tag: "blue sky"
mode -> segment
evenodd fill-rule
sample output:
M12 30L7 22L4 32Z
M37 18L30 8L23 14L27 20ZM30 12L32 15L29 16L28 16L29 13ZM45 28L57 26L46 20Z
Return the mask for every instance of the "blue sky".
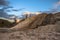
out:
M48 11L50 9L54 8L54 4L59 1L57 0L8 0L10 1L10 5L14 7L14 9L16 9L25 8L25 9L18 12L10 12L9 14L21 15L22 13L23 12L28 11L32 12L43 11Z

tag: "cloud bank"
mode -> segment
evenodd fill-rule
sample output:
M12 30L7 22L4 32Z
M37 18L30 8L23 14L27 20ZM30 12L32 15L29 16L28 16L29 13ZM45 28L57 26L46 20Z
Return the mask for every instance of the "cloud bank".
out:
M0 6L7 6L8 4L7 0L0 0Z

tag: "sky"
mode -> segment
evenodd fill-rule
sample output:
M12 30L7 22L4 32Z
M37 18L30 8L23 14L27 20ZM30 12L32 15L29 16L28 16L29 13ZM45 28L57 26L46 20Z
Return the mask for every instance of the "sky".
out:
M57 5L59 3L56 3L60 1L58 0L9 0L10 4L10 5L14 7L14 9L20 9L24 8L24 9L17 12L11 11L13 12L9 12L9 14L20 15L24 12L27 11L32 12L43 11L47 11L51 9L55 8L55 3Z

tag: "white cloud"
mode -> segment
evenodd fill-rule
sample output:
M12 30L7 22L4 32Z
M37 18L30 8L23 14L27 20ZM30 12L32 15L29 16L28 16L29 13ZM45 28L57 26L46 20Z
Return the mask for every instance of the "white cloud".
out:
M60 2L59 0L56 4L55 2L54 8L58 8L59 5L60 7Z

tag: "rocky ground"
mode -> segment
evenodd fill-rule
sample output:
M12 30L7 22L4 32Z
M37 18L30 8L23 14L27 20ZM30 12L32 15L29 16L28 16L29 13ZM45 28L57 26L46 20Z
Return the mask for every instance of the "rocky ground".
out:
M30 29L22 31L24 30L19 31L21 30L18 31L12 32L3 32L1 33L0 31L0 40L60 40L60 32L59 34L58 29L56 32L56 27L58 27L57 23L56 25L51 25L41 26L35 29ZM59 26L60 28L60 25Z
M7 30L7 31L6 30L4 30L3 32L0 30L0 40L60 40L60 20L58 20L56 22L54 21L55 20L54 18L53 15L50 15L45 17L45 16L43 17L43 16L36 16L36 17L32 17L32 18L27 19L26 20L22 22L22 24L20 23L14 27L12 27L12 30L13 28L17 28L17 29L22 27L26 27L26 24L29 28L23 30L10 31L10 30ZM30 28L30 27L33 27L33 28ZM24 22L26 22L25 24ZM22 24L24 24L23 26ZM40 17L42 17L40 18ZM33 19L33 18L35 18ZM30 25L30 24L32 24ZM4 31L6 31L4 32ZM45 14L44 14L45 15ZM47 18L46 17L47 17ZM41 22L42 21L42 22ZM22 26L21 26L22 25ZM8 32L7 32L8 31Z

